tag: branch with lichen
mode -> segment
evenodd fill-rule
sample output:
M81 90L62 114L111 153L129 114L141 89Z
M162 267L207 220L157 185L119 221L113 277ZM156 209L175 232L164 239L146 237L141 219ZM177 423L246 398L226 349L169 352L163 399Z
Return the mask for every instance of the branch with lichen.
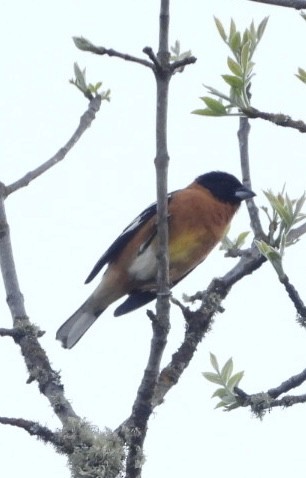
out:
M256 246L253 244L250 254L242 257L236 265L226 274L222 278L215 279L211 282L206 291L199 292L186 299L190 302L201 301L200 307L195 311L175 299L171 299L180 309L186 321L186 330L184 339L181 345L178 349L172 356L171 361L161 371L158 377L152 403L152 410L163 402L166 395L179 380L191 361L198 346L212 326L214 318L218 312L223 312L222 303L229 293L232 287L244 277L256 271L267 260L259 252ZM116 430L119 435L128 443L132 434L134 433L134 422L132 414L128 419L123 422Z
M282 383L277 387L269 389L267 392L263 392L252 394L248 394L240 388L235 388L235 392L237 396L237 400L240 406L246 407L250 407L253 413L261 418L262 418L265 412L266 411L276 407L288 407L300 403L306 403L306 394L298 395L285 395L280 398L278 397L299 386L306 381L306 369L300 373L291 377Z

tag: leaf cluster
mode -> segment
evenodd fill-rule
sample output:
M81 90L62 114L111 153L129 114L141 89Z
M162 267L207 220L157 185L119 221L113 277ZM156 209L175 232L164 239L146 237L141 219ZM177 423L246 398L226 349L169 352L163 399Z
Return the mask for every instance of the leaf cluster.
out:
M191 50L186 50L188 51L181 52L181 48L180 43L178 40L176 40L174 46L172 46L170 47L171 53L170 60L174 62L175 61L180 61L186 59L184 58L189 58L192 54Z
M234 113L240 115L242 111L250 107L250 94L251 80L254 75L253 71L255 64L252 59L255 51L264 33L269 17L265 17L256 28L252 20L250 27L245 29L243 33L238 31L233 18L230 23L229 32L226 33L222 23L219 19L215 17L215 23L221 37L231 51L232 55L227 58L227 63L230 73L222 75L223 80L230 88L229 94L225 94L212 87L204 85L210 94L217 97L217 100L210 96L206 96L199 98L204 102L206 107L203 109L197 109L192 113L207 116L225 116L231 114L232 108L237 108L238 112Z
M245 243L245 241L248 235L249 235L249 231L244 231L239 234L234 240L230 239L227 235L223 237L223 238L221 242L220 250L224 250L228 252L231 251L237 251L241 249L241 248Z
M238 407L239 403L236 396L234 392L235 387L237 387L241 380L244 374L243 371L233 374L233 361L231 357L220 370L220 368L216 356L212 353L210 353L210 361L213 368L216 372L203 372L202 375L209 381L216 384L222 386L216 390L211 397L218 397L220 400L215 408L223 407L227 411L231 410Z
M290 233L296 224L306 219L306 215L302 211L306 198L305 191L299 199L292 199L285 193L283 188L281 193L275 194L270 190L263 192L270 203L271 211L266 207L262 207L262 208L269 220L269 229L268 242L262 240L255 242L259 250L272 264L280 278L284 278L284 273L282 265L282 260L285 252L285 248L291 245L297 241L297 239L290 239Z
M86 67L82 70L76 62L74 64L74 70L75 78L70 80L70 83L74 85L90 100L93 96L101 95L102 100L110 101L110 90L105 91L100 93L99 91L103 83L100 81L94 84L90 83L87 83L86 78Z

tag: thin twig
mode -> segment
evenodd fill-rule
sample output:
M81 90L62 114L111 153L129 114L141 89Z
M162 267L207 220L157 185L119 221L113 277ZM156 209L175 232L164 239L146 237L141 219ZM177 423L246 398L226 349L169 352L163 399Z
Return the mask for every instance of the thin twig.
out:
M111 48L106 48L102 46L96 46L86 39L82 37L73 37L73 41L78 48L83 51L87 51L101 56L106 55L112 57L116 57L130 62L137 63L148 68L152 69L153 67L152 63L148 61L138 57L125 53L120 52L115 50Z
M306 1L304 0L249 0L251 1L259 3L268 4L276 6L287 7L297 9L297 10L306 9Z
M92 98L89 103L88 108L85 113L81 116L79 126L68 141L55 155L35 169L29 172L19 180L6 187L5 193L7 196L19 189L29 185L29 183L41 175L57 164L66 157L67 154L90 126L100 108L102 99L100 95Z
M240 159L242 175L243 183L252 190L250 171L249 160L248 138L250 130L250 126L248 118L242 117L239 120L239 126L238 133L240 155ZM252 228L255 238L262 239L266 237L262 228L261 223L259 217L259 212L253 199L253 198L246 201Z
M306 125L303 121L299 120L293 120L289 115L269 113L260 111L255 108L250 108L241 111L248 117L255 119L260 118L273 123L279 126L292 128L297 130L302 133L306 133Z
M189 56L185 58L184 59L178 60L172 63L171 62L170 68L171 72L175 73L179 71L180 72L182 72L183 71L185 66L193 64L197 61L197 58L193 56Z

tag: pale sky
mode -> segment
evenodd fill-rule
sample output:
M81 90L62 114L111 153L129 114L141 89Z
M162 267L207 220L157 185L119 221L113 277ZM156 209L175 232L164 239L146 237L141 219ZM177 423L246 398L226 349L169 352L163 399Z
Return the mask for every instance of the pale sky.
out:
M63 350L54 338L58 326L76 310L97 284L84 285L84 281L96 261L127 224L155 198L155 173L153 161L155 153L155 87L153 75L148 69L113 58L101 57L78 51L70 38L81 34L96 44L140 56L144 46L157 47L159 0L69 1L54 0L50 2L3 0L1 12L1 96L2 164L0 180L8 184L49 158L69 139L88 103L68 81L73 75L73 62L87 68L88 79L111 89L112 102L103 104L97 119L63 163L8 199L7 204L16 264L28 314L33 322L47 332L41 341L55 369L61 371L66 393L76 412L101 428L118 426L129 414L148 356L152 327L143 309L127 316L113 318L111 306L72 351ZM209 351L214 352L222 364L232 355L236 371L246 370L241 386L248 393L262 391L275 386L305 368L305 332L296 323L294 309L270 266L266 264L250 277L236 285L224 303L225 313L216 317L212 332L203 341L189 368L151 419L145 449L147 459L142 478L201 476L239 478L264 476L299 477L305 474L305 452L303 426L306 412L303 406L274 410L261 422L253 418L247 408L225 413L214 408L216 402L210 399L215 387L203 379L200 372L210 370ZM293 76L299 66L306 69L305 41L306 24L296 11L241 0L189 1L177 0L171 4L170 42L180 39L182 50L190 49L199 61L172 79L169 106L169 190L186 186L197 176L213 169L224 170L240 176L236 118L214 119L190 115L191 111L202 106L199 97L205 94L203 83L227 90L219 76L228 72L226 62L229 53L218 34L213 21L214 14L227 26L232 16L240 29L269 15L268 28L254 59L256 63L253 85L253 105L263 111L288 113L295 119L305 119L306 87ZM277 192L286 184L290 196L299 197L305 189L305 135L255 120L251 124L250 149L252 178L258 206L266 204L262 190L269 188ZM26 385L27 373L19 350L10 338L1 338L0 354L2 365L0 415L36 420L54 430L61 425L44 396L39 394L36 384ZM28 476L33 478L70 477L65 458L20 430L0 425L1 471L5 477ZM236 261L225 258L217 248L202 265L173 291L176 297L205 288L213 277L224 274ZM303 240L287 251L284 265L288 275L305 301L305 244ZM167 362L183 339L184 322L178 310L172 307L169 341L163 363ZM230 237L249 229L249 220L244 206L233 221ZM1 327L11 327L10 316L1 286Z

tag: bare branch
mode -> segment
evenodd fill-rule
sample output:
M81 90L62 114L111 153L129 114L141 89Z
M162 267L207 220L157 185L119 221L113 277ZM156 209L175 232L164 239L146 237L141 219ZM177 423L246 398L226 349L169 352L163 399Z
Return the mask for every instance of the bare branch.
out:
M88 40L82 37L73 37L73 41L78 48L83 51L87 51L99 55L106 55L112 57L116 57L122 59L126 61L137 63L144 66L152 69L153 67L152 63L140 58L133 56L129 54L119 52L113 49L109 49L104 47L98 47L94 45Z
M239 120L239 127L238 134L240 154L240 158L242 174L243 183L252 190L250 173L249 160L248 139L250 130L250 126L248 118L242 117ZM255 238L259 238L262 239L266 237L263 231L259 217L259 213L258 209L255 204L253 198L246 200L246 202L251 222L251 226L253 230Z
M273 123L276 125L296 129L302 133L306 133L306 125L303 121L299 120L293 120L290 116L279 113L280 114L269 113L260 111L255 108L250 108L248 109L243 109L242 112L248 117L254 119L260 118Z
M276 6L286 7L293 8L298 10L305 9L306 7L306 1L304 0L249 0L251 1L259 3L268 4Z
M287 392L290 390L299 386L306 381L306 370L305 368L302 372L296 375L291 377L282 383L277 387L270 389L267 393L273 398L277 398L282 394Z
M19 331L15 329L12 329L0 328L0 336L3 337L7 337L16 338L16 337L19 333Z
M14 418L0 417L0 423L4 425L8 425L16 427L23 429L32 436L34 436L40 439L46 443L50 443L56 446L58 446L61 442L60 438L58 434L53 432L48 428L39 424L39 423L30 420L26 420L21 418Z
M78 418L73 410L69 401L65 398L63 386L61 383L59 374L52 369L46 353L41 347L37 338L39 333L36 327L32 325L27 317L22 294L20 289L15 266L11 244L9 226L7 222L4 201L5 187L0 184L0 265L6 291L8 304L12 315L14 328L18 332L14 336L14 340L19 345L30 375L28 383L36 379L40 390L48 399L54 411L63 424L67 423L70 417Z
M65 145L52 157L34 170L28 173L20 179L6 187L5 193L7 196L19 189L29 185L29 183L44 173L57 164L66 157L67 154L90 126L100 108L102 99L100 95L97 95L90 100L87 111L81 116L79 126Z
M177 72L182 72L185 66L193 64L197 61L197 58L193 56L189 56L185 58L184 59L178 60L174 62L170 65L170 69L173 74Z
M161 67L157 58L152 48L150 47L145 47L143 50L144 53L148 55L148 56L151 60L153 64L154 65L156 70L160 70Z
M295 395L285 395L280 399L276 399L281 395L299 386L306 381L306 368L300 373L291 377L282 383L277 387L269 389L267 392L262 392L249 395L241 389L236 387L235 392L239 398L240 406L247 407L249 406L254 413L261 418L266 410L276 407L288 407L298 403L306 403L306 394L294 396Z
M295 307L298 314L298 321L304 328L306 325L306 307L303 302L295 288L290 282L288 277L289 276L285 275L283 276L279 276L279 278L280 282L284 285L287 292L289 296Z

